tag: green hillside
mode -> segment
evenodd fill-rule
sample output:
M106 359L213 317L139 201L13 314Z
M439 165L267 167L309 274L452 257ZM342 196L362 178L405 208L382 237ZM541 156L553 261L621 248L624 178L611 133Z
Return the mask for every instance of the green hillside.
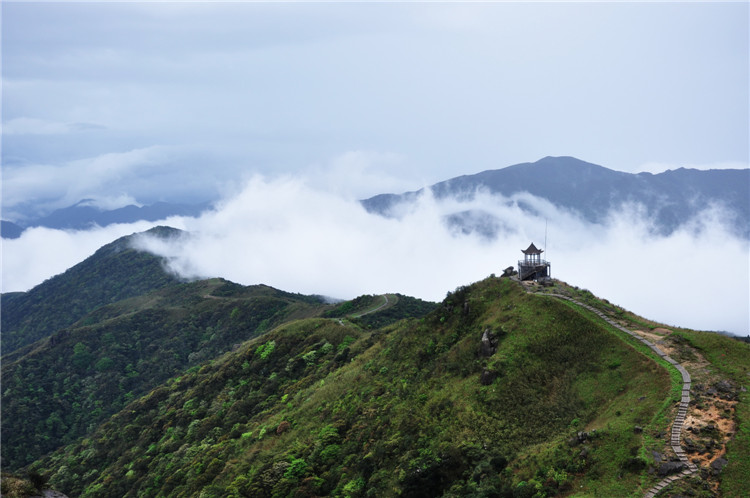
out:
M165 271L161 259L151 254L132 248L133 235L119 239L102 247L93 255L60 275L51 278L28 292L1 294L0 303L2 309L1 320L3 354L7 354L73 324L94 309L126 298L136 296L177 283L177 279ZM183 232L167 227L158 227L145 232L150 235L165 238L177 237Z
M430 303L399 294L369 295L330 305L320 297L288 293L262 285L244 286L218 279L182 283L165 273L159 258L132 249L130 237L106 246L78 266L28 292L3 295L2 436L2 496L26 496L49 485L72 496L417 496L537 497L554 496L642 496L650 491L665 496L749 496L750 488L750 403L746 388L750 371L750 345L719 334L664 327L559 281L548 287L492 277L449 293L443 303ZM700 468L687 476L669 437L677 415L684 421L678 449ZM689 407L679 411L684 379L670 360L691 374ZM154 231L165 238L181 232L162 227ZM659 355L640 341L656 343Z
M323 316L331 318L345 318L359 326L370 329L384 327L406 317L421 317L434 310L438 304L400 294L389 294L380 296L362 295L352 300L341 303L333 309L326 312Z
M220 279L181 283L165 272L158 257L132 249L133 236L128 236L105 246L83 262L26 293L3 295L2 420L2 442L0 449L3 470L15 470L62 446L84 437L110 416L171 377L238 347L243 343L286 322L319 315L335 308L320 297L288 293L262 285L244 286ZM402 318L427 314L436 304L394 294L391 304L378 320L392 322ZM181 236L181 231L159 226L147 233L165 238ZM341 313L339 320L355 320L346 313ZM337 309L352 307L343 301Z
M178 284L96 309L72 326L3 357L2 368L2 459L4 468L17 468L64 444L70 443L90 432L97 424L118 411L126 404L188 368L210 359L286 321L319 313L326 308L319 298L291 294L264 286L244 287L219 279Z
M647 471L656 465L652 451L661 451L681 385L667 369L593 315L559 299L529 294L515 281L491 278L454 292L430 315L371 330L337 319L313 318L290 322L175 377L130 404L84 438L34 463L31 468L49 478L53 487L74 496L552 496L631 496L641 494L661 478ZM623 311L578 293L628 320ZM737 359L750 365L744 351Z

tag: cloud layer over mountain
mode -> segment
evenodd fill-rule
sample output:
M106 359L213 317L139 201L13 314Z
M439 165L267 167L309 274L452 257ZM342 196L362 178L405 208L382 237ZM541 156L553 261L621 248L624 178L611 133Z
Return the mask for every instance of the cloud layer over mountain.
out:
M249 181L246 186L198 219L176 218L165 222L191 233L177 244L143 238L142 247L168 258L171 269L186 277L222 277L244 284L264 283L288 291L348 298L365 293L397 292L440 301L447 292L515 264L531 241L543 247L547 223L547 258L552 262L552 276L580 286L646 317L669 324L708 330L725 330L744 335L750 330L748 275L750 271L750 249L747 242L733 237L722 223L723 214L715 209L705 210L686 227L666 236L656 236L637 206L626 206L611 214L606 225L594 225L527 193L505 198L480 193L472 201L439 200L426 195L395 220L367 213L357 202L298 178L286 177L271 180L258 176ZM115 225L99 230L67 233L42 229L30 229L19 239L4 242L3 291L25 289L83 259L103 244L123 234L144 230L153 224L141 223L134 225ZM446 215L464 211L488 212L502 221L497 239L491 240L477 233L466 235L451 229L444 221ZM518 203L534 207L533 214L520 208Z

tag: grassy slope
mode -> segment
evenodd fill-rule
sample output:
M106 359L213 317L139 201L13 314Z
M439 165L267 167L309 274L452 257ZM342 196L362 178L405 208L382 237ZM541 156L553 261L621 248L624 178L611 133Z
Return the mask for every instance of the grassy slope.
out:
M738 428L728 444L725 458L730 462L720 475L718 491L724 497L742 497L750 495L750 397L746 391L750 374L750 344L716 333L668 327L675 332L667 344L676 342L675 337L685 339L686 343L679 342L687 359L695 358L696 352L710 363L706 372L692 372L694 387L697 382L710 383L720 379L731 380L740 390L739 401L732 417ZM597 299L589 291L570 287L558 281L553 289L538 289L542 292L562 293L602 310L619 319L622 324L632 330L652 330L663 325L635 315L604 300ZM674 416L681 383L679 374L669 368L672 379L672 395L667 399L655 422L667 432L671 429L671 422ZM680 482L672 486L677 493L686 491L695 495L714 496L712 491L704 489L706 482L703 475L691 478L687 483ZM645 450L663 451L665 443L646 434ZM647 348L630 340L642 352L650 354Z
M324 314L325 317L336 318L345 318L352 321L355 325L370 329L385 327L405 317L422 317L435 309L438 304L399 294L388 294L388 303L384 305L384 296L380 295L375 296L369 295L364 295L338 305Z
M663 428L665 403L671 388L669 375L598 322L557 300L525 294L515 282L492 278L454 292L431 315L371 332L322 318L289 323L163 385L124 409L83 441L67 447L33 465L51 477L51 485L75 495L88 496L252 496L320 495L351 496L404 494L411 496L525 496L579 493L606 496L627 496L654 482L645 472L649 438ZM480 337L488 328L500 338L497 352L489 358L478 357ZM571 446L567 441L576 431L599 429L580 446ZM497 376L488 386L479 382L482 371ZM643 435L633 432L634 424L644 427Z

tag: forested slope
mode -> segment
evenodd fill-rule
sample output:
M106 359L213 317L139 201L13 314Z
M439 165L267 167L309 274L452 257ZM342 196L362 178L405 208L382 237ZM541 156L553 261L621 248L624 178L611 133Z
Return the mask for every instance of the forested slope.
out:
M243 287L218 279L172 285L167 288L99 308L81 319L76 326L60 330L46 338L3 357L2 372L3 381L2 456L4 467L15 468L26 464L63 444L69 443L91 431L98 423L119 410L127 403L191 366L210 359L290 319L318 314L325 308L321 300L315 297L294 295L264 286Z
M133 234L119 239L102 247L90 257L61 274L51 278L27 292L21 293L4 294L0 297L2 338L2 352L6 354L38 340L72 324L100 306L145 293L177 283L178 279L164 270L162 260L154 255L132 248ZM146 233L164 238L179 237L182 231L166 227L157 227Z
M594 486L618 495L641 489L648 458L644 436L632 430L637 424L650 433L661 430L672 395L668 372L592 320L558 301L526 294L516 282L492 278L454 292L435 311L421 320L407 320L379 330L366 330L331 319L308 319L289 323L215 360L197 366L132 403L84 439L34 464L33 468L50 476L53 486L76 496L283 496L290 495L381 496L401 494L412 496L512 496L551 495ZM597 426L580 439L585 448L569 446L569 437Z

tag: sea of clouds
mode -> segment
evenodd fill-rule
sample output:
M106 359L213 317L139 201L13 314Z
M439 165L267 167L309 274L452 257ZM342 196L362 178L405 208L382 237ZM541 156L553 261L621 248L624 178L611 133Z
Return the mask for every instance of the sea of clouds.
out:
M437 200L427 193L413 204L402 206L397 217L388 218L367 212L356 199L304 177L265 178L257 175L199 218L173 218L156 223L142 222L81 231L64 231L39 228L27 229L19 239L3 241L3 292L25 290L83 260L101 246L121 236L162 224L186 230L190 235L173 242L139 236L138 247L165 257L169 269L186 278L222 277L245 285L263 283L283 290L345 299L364 294L396 292L434 301L442 300L446 293L515 264L531 241L546 248L545 256L552 264L552 276L583 288L643 316L670 325L747 335L750 329L750 243L733 235L723 222L726 218L719 208L710 207L670 236L657 235L638 206L624 206L611 214L606 225L594 225L539 198L523 193L507 199L480 192L471 200ZM496 238L457 233L443 222L447 214L477 209L502 221Z

